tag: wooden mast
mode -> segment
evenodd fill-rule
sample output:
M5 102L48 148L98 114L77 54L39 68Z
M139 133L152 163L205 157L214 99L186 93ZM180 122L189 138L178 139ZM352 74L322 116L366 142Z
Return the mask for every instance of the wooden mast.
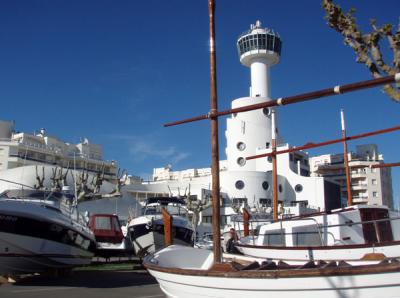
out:
M346 129L345 125L344 112L342 108L341 111L341 122L342 134L344 150L344 162L346 178L347 198L347 205L352 207L353 203L352 193L351 184L351 179L350 175L351 175L349 166L348 153L348 147L346 139Z
M213 241L214 263L221 263L221 251L220 228L220 193L219 170L219 154L218 131L218 116L215 115L218 113L217 98L216 71L215 31L215 23L214 19L215 5L215 0L208 0L209 20L210 48L210 91L211 107L209 115L211 122L211 143L212 165L212 208L213 212L212 219Z
M272 140L272 156L271 154L272 162L272 172L273 188L272 192L273 196L273 218L275 222L278 221L278 184L277 163L277 157L276 153L277 149L276 138L276 127L275 116L275 112L276 111L272 110L271 116L271 120L272 126L271 124L272 134L271 132Z

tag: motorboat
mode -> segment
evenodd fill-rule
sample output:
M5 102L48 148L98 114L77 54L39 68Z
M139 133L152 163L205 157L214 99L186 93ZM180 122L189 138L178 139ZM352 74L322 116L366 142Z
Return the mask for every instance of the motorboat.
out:
M4 191L0 196L0 275L17 273L40 272L52 269L70 268L76 266L86 265L90 263L94 254L95 246L95 237L86 224L86 219L77 210L74 196L66 192L58 191L16 189Z
M108 257L123 256L127 255L131 252L131 248L130 241L124 236L120 222L118 216L115 214L93 214L89 216L89 227L93 232L95 236L96 242L96 251L95 255L108 258Z
M299 216L260 226L257 236L253 235L240 238L236 246L241 253L252 257L289 262L300 262L316 260L335 261L333 260L354 261L366 258L371 254L382 254L388 258L400 257L400 217L392 213L386 206L354 205L343 209L333 210L329 213L318 213L313 215Z
M164 207L173 218L172 227L173 243L177 244L193 246L193 229L191 223L188 218L188 213L186 208L184 199L180 197L156 197L152 198L148 198L143 211L143 215L130 220L127 226L127 233L132 243L136 255L141 256L157 251L165 246L164 231L164 221L160 210Z

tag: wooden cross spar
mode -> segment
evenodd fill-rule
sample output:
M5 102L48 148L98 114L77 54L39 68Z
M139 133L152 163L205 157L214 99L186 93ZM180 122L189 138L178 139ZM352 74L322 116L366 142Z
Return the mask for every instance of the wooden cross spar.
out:
M212 110L206 114L182 120L171 122L164 124L165 127L177 125L196 121L210 119L231 114L255 110L269 107L280 106L313 100L360 90L398 82L400 82L400 73L395 73L397 74L376 79L366 80L340 86L340 85L333 87L287 97L284 97L265 102L222 111L214 111Z

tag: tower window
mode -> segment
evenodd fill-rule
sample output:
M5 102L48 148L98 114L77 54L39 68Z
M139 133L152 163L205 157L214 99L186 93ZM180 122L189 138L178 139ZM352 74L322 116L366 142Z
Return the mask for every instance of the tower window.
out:
M270 116L271 112L271 110L270 109L266 107L267 108L263 108L263 114L267 116Z
M238 142L237 145L237 149L240 151L244 151L246 147L245 143L242 142Z
M280 184L279 183L278 189L280 193L283 191L282 185Z
M298 193L302 191L303 190L303 186L301 184L297 184L295 187L295 191Z
M239 181L236 181L235 185L236 189L240 189L239 190L243 189L245 185L243 181L241 180L237 180Z
M237 160L238 165L243 166L247 163L246 162L245 158L241 157L240 156Z
M265 181L262 183L262 187L264 190L268 190L269 186L269 183L266 181Z

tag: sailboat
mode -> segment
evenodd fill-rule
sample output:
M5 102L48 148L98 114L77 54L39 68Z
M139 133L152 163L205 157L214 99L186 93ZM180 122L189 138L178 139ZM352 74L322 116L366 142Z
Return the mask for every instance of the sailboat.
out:
M243 263L222 258L220 247L220 228L219 221L220 215L219 196L218 116L247 111L254 109L287 104L340 93L341 90L350 91L373 86L383 83L391 83L396 80L400 81L400 74L379 80L372 80L326 90L272 101L222 112L217 112L215 40L215 32L214 17L215 5L214 0L208 0L210 23L211 98L211 111L206 115L175 122L167 125L179 124L204 119L210 119L211 123L212 170L213 236L213 251L199 249L174 245L167 247L146 257L143 264L157 280L163 292L169 297L227 297L231 298L240 297L308 297L361 297L365 298L380 297L397 297L400 292L400 261L396 258L386 258L373 264L369 263L354 266L344 261L310 261L300 265L291 265L284 262L275 262L268 260ZM276 145L273 141L273 171L276 175ZM277 196L274 196L274 220L277 221ZM274 193L276 194L276 179L274 179Z

